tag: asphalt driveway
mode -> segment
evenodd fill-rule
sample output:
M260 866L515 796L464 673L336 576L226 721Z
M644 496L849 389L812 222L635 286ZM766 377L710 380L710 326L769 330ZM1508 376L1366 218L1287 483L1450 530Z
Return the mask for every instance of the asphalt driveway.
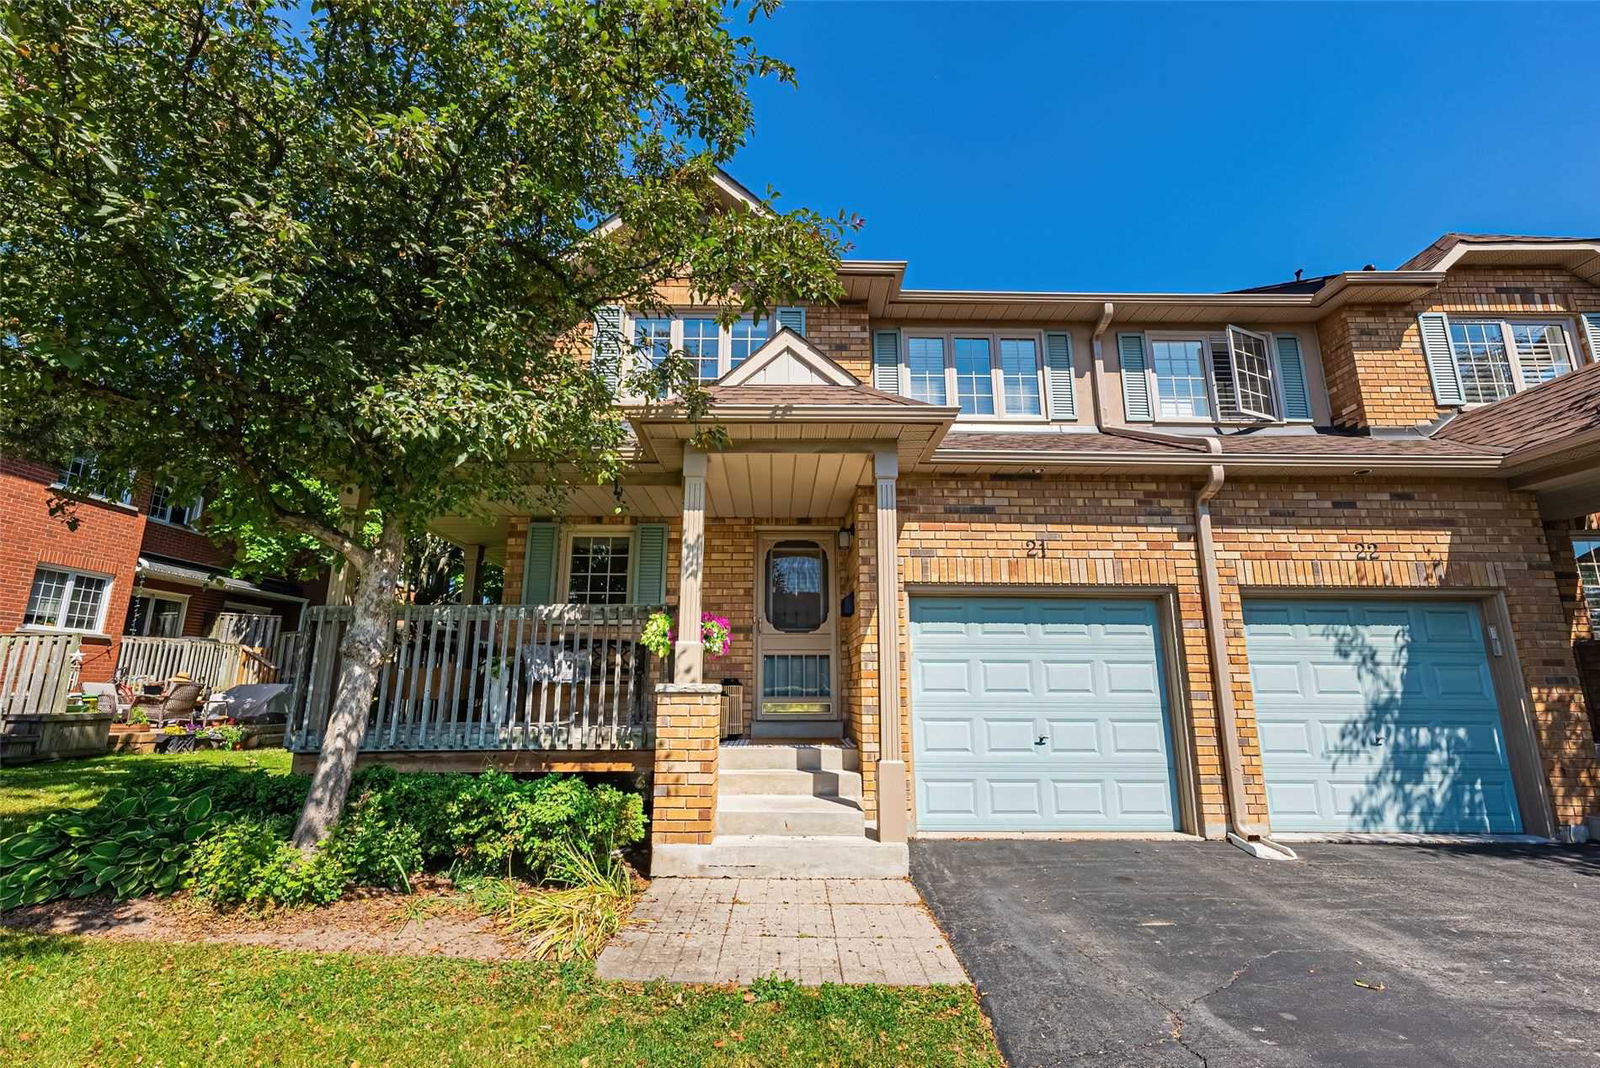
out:
M1299 847L1304 863L1265 862L1220 843L945 841L912 842L911 875L974 981L1012 1065L1164 1066L1437 1065L1507 1066L1600 1064L1600 847L1329 845Z

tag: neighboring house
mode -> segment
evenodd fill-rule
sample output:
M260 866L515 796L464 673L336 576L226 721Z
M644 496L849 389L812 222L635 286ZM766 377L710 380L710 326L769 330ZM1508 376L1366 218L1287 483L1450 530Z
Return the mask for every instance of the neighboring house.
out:
M1198 294L907 290L903 262L844 262L838 306L775 309L773 316L723 327L680 286L662 294L671 316L601 308L595 345L599 371L675 347L699 361L727 447L703 453L673 402L623 397L638 451L622 486L574 489L564 514L441 518L434 528L478 557L504 561L507 604L675 605L690 619L702 609L732 622L732 651L709 663L683 644L638 768L653 772L655 870L757 872L810 863L866 872L902 865L907 833L1033 831L1261 833L1375 831L1557 834L1600 811L1600 766L1572 644L1593 637L1581 584L1600 585L1590 513L1600 512L1600 240L1448 235L1400 269L1354 271L1244 291ZM532 697L432 713L427 690L369 749L528 748L548 711ZM567 753L563 762L500 760L506 766L614 767L615 753ZM551 680L557 654L588 647L545 629L538 678ZM1510 432L1492 413L1560 396ZM728 719L704 680L737 682ZM814 739L819 749L764 750L750 742Z
M198 527L203 501L174 501L163 487L139 480L132 491L112 500L83 490L94 461L76 456L65 469L12 456L0 456L0 633L24 630L75 632L82 635L82 681L107 681L113 676L123 635L167 637L208 636L219 613L260 613L280 616L282 630L294 630L308 597L298 583L271 580L258 583L232 577L230 555L204 535ZM49 501L58 495L71 501L70 513L51 516Z

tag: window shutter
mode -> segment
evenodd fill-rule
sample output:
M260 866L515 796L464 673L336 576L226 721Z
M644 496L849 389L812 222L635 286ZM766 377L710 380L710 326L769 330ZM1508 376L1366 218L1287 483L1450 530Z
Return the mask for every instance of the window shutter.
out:
M1437 403L1442 406L1459 406L1465 403L1457 366L1452 348L1447 315L1441 313L1424 313L1418 316L1421 339Z
M1292 335L1277 335L1275 339L1276 355L1283 402L1283 418L1288 421L1308 421L1312 418L1309 395L1298 338Z
M1118 334L1118 348L1123 394L1125 418L1130 421L1152 422L1153 418L1149 386L1144 338L1141 333Z
M635 577L633 603L647 605L663 605L666 597L665 583L666 565L667 527L663 524L641 524L637 527Z
M1049 401L1049 415L1052 420L1076 420L1071 336L1066 333L1045 333L1046 373Z
M624 308L619 305L604 305L595 309L594 320L593 365L594 372L606 380L613 394L617 393L623 344Z
M806 309L802 307L780 307L775 310L775 317L777 324L780 328L786 328L802 336L806 334Z
M874 388L884 392L900 393L899 334L898 330L882 330L874 333L873 350L873 367L872 380Z
M558 524L547 522L530 523L527 534L521 600L523 604L549 604L555 601L554 585L557 573Z
M1582 316L1583 327L1589 351L1591 361L1600 363L1600 313L1587 313Z

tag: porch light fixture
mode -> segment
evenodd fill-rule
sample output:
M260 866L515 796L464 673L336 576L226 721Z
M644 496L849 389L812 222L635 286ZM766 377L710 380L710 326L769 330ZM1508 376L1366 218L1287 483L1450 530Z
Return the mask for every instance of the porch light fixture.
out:
M841 528L838 532L837 537L837 545L840 550L848 550L852 544L854 533L854 526Z

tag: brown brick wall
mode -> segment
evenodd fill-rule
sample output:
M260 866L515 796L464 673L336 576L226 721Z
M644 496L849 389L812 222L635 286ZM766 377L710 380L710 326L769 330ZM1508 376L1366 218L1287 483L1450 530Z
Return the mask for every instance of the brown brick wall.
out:
M1240 602L1254 592L1299 588L1349 590L1352 594L1401 588L1484 591L1504 597L1545 767L1561 823L1600 809L1600 777L1573 661L1569 631L1534 501L1490 483L1424 481L1379 487L1366 480L1292 481L1253 480L1226 484L1212 507L1230 655L1229 672L1254 815L1266 816ZM1175 600L1182 648L1176 654L1184 678L1203 825L1215 829L1226 817L1217 723L1194 541L1193 484L1157 479L912 478L901 481L902 563L905 583L1014 587L1150 587L1170 590ZM1043 560L1025 557L1024 540L1044 536L1052 549ZM1356 560L1356 542L1377 543L1380 559L1372 562Z
M1417 316L1426 310L1465 316L1511 315L1575 317L1582 313L1600 311L1600 289L1563 270L1536 268L1456 268L1436 291L1409 305L1353 306L1335 311L1317 325L1335 425L1354 427L1405 427L1429 423L1446 410L1435 403L1419 335ZM1581 325L1575 324L1574 346L1583 349Z
M656 741L651 819L652 841L656 844L708 844L714 836L719 747L721 697L714 693L657 692L656 699Z

